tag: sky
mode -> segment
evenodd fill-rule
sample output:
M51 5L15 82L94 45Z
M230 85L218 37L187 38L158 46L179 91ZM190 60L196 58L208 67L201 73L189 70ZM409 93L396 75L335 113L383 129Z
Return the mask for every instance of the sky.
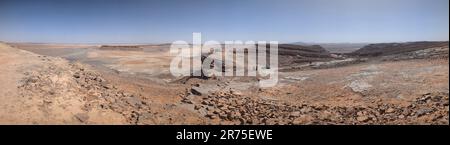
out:
M0 41L15 42L80 43L168 43L179 40L192 41L192 32L201 32L203 41L211 40L222 41L238 40L247 41L278 41L283 43L298 42L332 43L351 42L372 42L436 41L441 40L449 41L449 0L0 0Z

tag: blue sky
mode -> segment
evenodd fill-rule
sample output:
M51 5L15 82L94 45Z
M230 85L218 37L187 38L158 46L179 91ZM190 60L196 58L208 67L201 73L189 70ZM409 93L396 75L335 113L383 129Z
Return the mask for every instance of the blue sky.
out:
M149 43L172 42L178 40L191 41L193 32L201 32L204 40L216 40L220 41L231 40L259 40L288 42L388 42L434 40L449 40L449 0L443 0L68 0L0 0L0 41L25 42L93 43Z

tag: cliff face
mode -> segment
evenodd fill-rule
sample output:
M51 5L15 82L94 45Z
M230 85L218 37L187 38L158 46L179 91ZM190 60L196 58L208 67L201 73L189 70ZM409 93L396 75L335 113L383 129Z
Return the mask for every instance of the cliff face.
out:
M295 66L298 65L309 64L313 62L322 61L327 61L335 59L331 56L331 55L329 51L318 45L304 46L300 45L288 44L279 44L278 47L278 57L279 67ZM266 49L267 55L271 54L270 53L270 49ZM269 43L268 45L267 43L266 48L270 48ZM268 62L270 58L271 57L266 57L267 61ZM205 57L210 54L204 54L203 58L204 57ZM245 67L243 66L236 66L239 67ZM256 48L258 48L258 45L256 45ZM251 55L255 55L253 54L248 54Z
M362 48L352 53L351 54L351 55L358 56L381 56L388 55L397 54L415 51L420 50L437 47L448 47L448 41L444 42L428 42L424 41L422 42L418 42L398 43L386 43L372 44L365 46Z
M311 63L309 62L331 60L332 58L327 50L318 45L306 46L287 44L280 44L279 46L279 50L278 55L279 53L279 58L280 66L286 66L294 64Z
M129 51L144 51L142 50L144 49L139 46L125 46L127 45L119 46L103 45L100 48L99 46L99 50L114 50Z

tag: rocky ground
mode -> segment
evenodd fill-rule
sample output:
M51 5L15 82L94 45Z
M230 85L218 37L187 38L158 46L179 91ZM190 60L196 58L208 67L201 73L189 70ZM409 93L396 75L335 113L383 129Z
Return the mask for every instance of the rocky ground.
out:
M264 89L256 87L251 81L240 79L212 78L211 80L197 82L191 81L192 86L183 98L182 102L187 104L200 114L210 118L210 124L247 124L284 125L289 124L293 125L306 124L448 124L448 46L446 47L436 47L393 55L387 55L380 58L352 58L322 62L315 62L295 68L284 69L280 74L282 78L278 87Z
M12 74L1 77L2 82L9 77L20 76L13 80L16 85L11 84L5 87L9 88L14 87L15 94L6 94L2 91L0 94L3 103L15 106L2 105L2 115L0 122L8 124L102 124L117 124L136 123L136 117L135 113L141 109L146 110L145 106L138 106L141 102L136 95L126 93L115 88L98 74L87 66L75 63L70 63L63 59L37 55L26 52L20 52L11 48L3 45L2 50L2 55L10 55L16 53L24 53L9 59L15 60L16 64L2 63L2 67L12 67L6 71L13 71L18 74ZM18 52L4 52L6 51L16 51ZM19 116L17 117L11 117L10 115ZM12 99L4 99L7 97Z
M448 84L448 46L436 48L411 51L406 53L385 55L376 59L354 58L341 58L323 57L322 61L296 65L280 72L279 84L272 88L259 88L255 78L223 77L206 79L202 78L171 78L167 73L165 62L171 59L164 57L164 51L152 52L155 56L129 51L83 51L92 59L88 61L69 61L65 59L36 54L0 43L0 124L227 124L268 124L290 125L311 124L448 124L449 99ZM103 64L99 66L94 63L85 64L94 60L107 60L115 64ZM305 56L288 54L293 58L288 60L303 60ZM326 52L318 51L313 55L326 54ZM56 52L63 54L67 50L60 50ZM292 46L286 46L286 53Z
M384 102L380 100L374 101L368 106L363 105L359 106L333 106L322 104L297 103L295 104L271 100L259 99L243 96L241 94L231 91L218 91L203 97L189 95L184 98L183 102L193 105L195 110L197 110L212 120L213 124L223 124L228 125L232 124L241 125L245 124L262 125L287 125L316 124L448 124L448 115L449 111L448 100L448 93L436 94L426 94L404 105ZM193 98L200 97L197 99Z
M176 85L171 88L167 88L159 83L151 83L132 77L120 76L116 73L109 71L104 72L89 65L76 62L70 62L61 58L40 55L14 48L1 43L0 58L0 82L2 90L0 90L0 124L200 124L204 123L202 119L194 114L174 106L174 102L178 102L178 97L184 90Z

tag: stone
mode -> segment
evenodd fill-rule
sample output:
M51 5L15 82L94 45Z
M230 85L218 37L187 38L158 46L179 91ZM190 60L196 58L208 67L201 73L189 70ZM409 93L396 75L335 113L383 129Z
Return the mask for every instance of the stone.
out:
M102 81L101 83L102 87L106 89L110 89L114 88L113 85L110 84L105 81Z
M216 115L210 115L210 117L209 115L210 119L217 119L219 117Z
M218 118L217 117L212 111L208 111L206 115L206 117L208 117L212 119Z
M208 93L208 90L198 87L195 86L191 88L191 92L195 95L200 95L198 96L204 95Z
M252 119L248 121L250 124L256 125L260 124L259 120L255 118Z
M200 86L195 86L191 87L191 91L194 95L198 95L200 96L210 94L208 93L213 92L217 90L218 89L217 86L209 85L204 85Z
M359 116L355 119L357 119L357 121L362 122L368 121L370 119L366 116Z
M429 113L433 112L433 110L428 108L424 108L426 109L419 109L416 113L417 116L419 117Z
M307 124L312 122L314 119L312 116L308 115L302 115L302 116L295 118L292 123L295 125Z
M395 112L395 109L391 108L389 108L384 112L388 113L392 113Z
M142 102L139 98L135 97L128 97L124 99L126 100L125 101L129 104L136 107L137 106L141 105L142 103Z
M74 117L78 120L83 123L86 123L88 121L89 117L86 113L77 113L79 114L75 114Z
M206 105L210 104L209 103L207 100L203 100L201 103L201 104Z
M246 123L246 120L243 118L239 118L240 124L242 125Z
M359 93L361 93L369 90L369 89L373 86L364 81L357 80L355 81L354 81L347 85L347 87L351 88L352 90L353 91Z
M270 119L266 119L264 123L267 125L275 125L277 123L276 119L272 118L268 118Z
M189 104L193 104L194 103L190 100L186 98L185 98L181 100L183 101L181 102Z
M300 116L300 111L295 111L290 113L290 117L296 117Z
M300 112L305 113L311 112L313 110L309 107L303 107L304 108L300 109Z
M214 109L213 112L215 114L220 114L221 112L221 110L219 109Z
M80 79L80 74L79 73L75 73L73 76L73 77L78 79L79 77Z
M234 90L230 90L230 93L233 95L241 96L243 94L241 92Z
M363 116L365 113L363 111L359 111L358 113L357 111L357 116Z

